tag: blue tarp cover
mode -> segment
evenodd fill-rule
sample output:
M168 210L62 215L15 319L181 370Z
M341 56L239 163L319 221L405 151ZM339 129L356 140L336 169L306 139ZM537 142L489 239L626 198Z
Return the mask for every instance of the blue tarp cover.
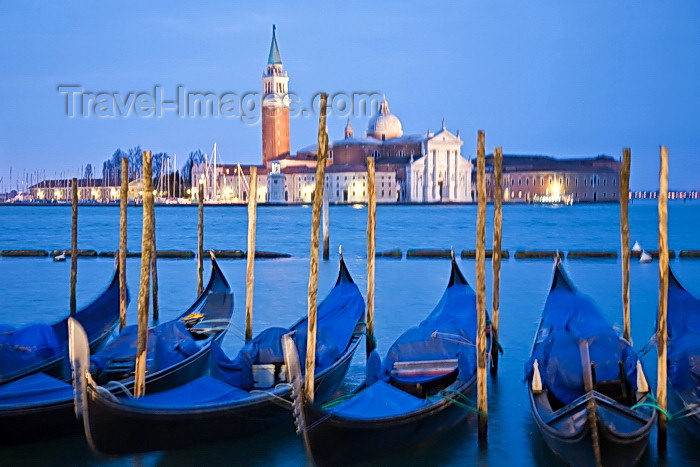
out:
M8 326L3 326L3 330L0 334L0 375L11 375L22 369L38 364L60 355L62 351L61 346L52 327L46 324L34 324L12 332Z
M590 361L594 363L596 382L619 380L620 371L618 362L622 361L627 379L636 390L636 364L638 357L629 344L619 337L602 316L593 301L588 297L563 287L558 287L550 292L543 312L541 329L549 329L549 334L537 347L526 367L527 376L531 379L534 360L538 360L543 382L556 398L566 405L584 394L583 373L580 349L580 341L588 341Z
M437 306L425 320L416 327L409 329L400 336L389 349L383 365L390 375L395 362L408 362L453 359L458 359L464 366L459 370L462 377L472 375L476 368L476 298L474 292L468 285L456 284L446 290ZM435 378L418 376L395 378L402 382L425 382Z
M418 398L399 389L383 381L377 381L353 397L329 410L334 415L363 419L387 418L417 411L430 405L430 400Z
M137 399L123 398L130 405L152 408L175 409L219 404L245 398L249 396L248 392L239 389L211 376L204 376L193 380L181 386L165 391L146 395Z
M198 351L199 347L183 323L177 321L170 321L148 329L147 372L154 372L172 365L181 361ZM111 362L116 359L128 359L135 360L137 341L137 326L133 325L125 328L116 339L112 341L100 351L91 357L91 371L97 375L101 372L109 369Z
M138 399L124 399L130 405L153 408L168 409L183 409L228 403L255 396L247 392L254 389L252 364L284 363L281 339L283 335L289 333L290 329L278 327L272 327L263 331L243 347L234 359L229 359L217 342L212 342L208 375L200 377L174 389L148 395ZM364 315L364 300L355 283L342 282L335 286L318 308L317 335L317 353L316 370L321 371L333 363L340 356L350 343L356 323ZM300 353L306 349L306 319L292 329L296 331L294 338Z
M0 386L0 409L10 409L17 406L22 406L30 404L37 404L61 401L67 401L73 398L73 388L71 384L60 380L42 373L38 373L1 385Z
M381 368L378 355L375 351L370 356L367 367L366 386L353 397L328 410L334 414L357 419L369 419L391 417L410 413L438 402L441 398L420 399L389 384L390 379L402 382L424 383L436 378L435 376L389 377L395 361L407 362L457 359L458 378L463 381L468 381L476 372L476 298L473 290L467 284L456 284L447 288L438 304L428 317L418 326L407 330L390 348Z
M700 301L685 290L677 287L669 287L668 303L669 365L668 370L669 378L675 390L682 391L695 391L696 397L700 397Z
M364 300L355 283L342 282L333 288L324 301L318 305L317 321L316 371L320 372L332 365L348 346L352 337L356 324L364 312ZM306 318L291 329L274 327L264 330L244 346L232 361L223 352L212 349L212 358L217 362L211 374L245 390L251 390L254 386L252 365L284 362L281 339L284 334L295 331L294 338L301 362L305 360L307 328L307 322Z

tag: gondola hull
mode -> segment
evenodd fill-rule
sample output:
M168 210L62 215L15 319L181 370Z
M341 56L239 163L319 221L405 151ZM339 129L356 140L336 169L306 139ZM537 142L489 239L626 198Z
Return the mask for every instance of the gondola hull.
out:
M27 378L33 378L45 373L50 379L63 380L70 377L70 368L65 355L60 355L36 365L22 373L18 373L4 379L0 389L4 394L0 401L0 445L8 445L79 433L80 427L76 420L73 405L72 391L67 391L65 397L54 398L49 401L31 403L13 397L12 391ZM83 322L88 322L92 330L89 336L89 348L95 352L104 346L117 324L119 316L119 290L118 271L115 271L110 284L104 292L90 304L76 314ZM51 326L55 333L67 341L67 318Z
M225 404L197 409L169 410L148 409L122 403L101 393L93 384L87 386L87 419L92 445L102 453L114 455L179 448L203 443L230 440L256 433L280 424L288 424L292 429L291 402L291 392L288 388L274 391L275 398L262 394L258 397L243 400L239 403ZM316 377L316 388L319 400L327 400L337 391L347 371L360 340L359 336L355 336L343 357Z
M650 408L645 408L642 413L647 417L640 417L640 412L633 412L628 408L596 392L585 395L568 405L552 413L545 391L540 394L534 394L530 390L530 400L535 420L546 444L560 457L573 466L596 466L593 429L597 431L603 465L608 466L630 466L636 464L644 453L650 432L655 424L655 412ZM589 413L593 405L596 415L596 426L591 425Z
M303 394L296 400L301 403L302 423L297 422L303 437L308 456L316 466L327 466L344 465L408 448L437 438L457 426L474 413L445 399L421 411L391 418L359 420L355 418L350 419L320 411L314 403L308 403ZM476 377L466 383L458 382L450 388L473 400L476 396Z

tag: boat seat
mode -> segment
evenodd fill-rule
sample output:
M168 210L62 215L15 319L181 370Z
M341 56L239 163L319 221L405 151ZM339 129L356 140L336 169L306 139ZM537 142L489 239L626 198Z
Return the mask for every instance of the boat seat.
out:
M400 361L394 362L391 373L391 384L408 393L420 398L425 398L435 394L450 384L456 379L458 372L458 359L443 359L439 360L409 361Z
M406 361L395 361L390 375L403 379L408 378L412 379L415 378L419 379L424 378L430 379L452 373L457 367L458 363L458 359L444 359L440 360Z

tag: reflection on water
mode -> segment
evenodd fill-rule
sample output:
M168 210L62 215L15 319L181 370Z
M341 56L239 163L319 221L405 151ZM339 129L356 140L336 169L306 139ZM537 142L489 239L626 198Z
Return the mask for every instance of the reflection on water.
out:
M413 449L369 461L366 465L563 465L545 446L530 413L523 371L551 279L551 260L507 260L503 263L501 277L501 337L504 350L497 378L489 382L489 432L487 448L479 447L474 419L439 439ZM0 449L0 464L85 465L305 465L306 459L302 441L294 433L291 424L240 440L172 451L119 458L96 458L81 437ZM300 207L260 208L257 247L262 250L292 253L291 259L255 261L254 332L273 325L289 326L306 313L310 210ZM618 205L581 205L558 209L508 205L504 212L504 249L619 250ZM375 322L378 351L383 354L404 329L415 325L430 312L441 296L449 276L449 260L382 260L376 262ZM0 259L0 322L17 326L38 321L48 322L63 317L68 307L70 262L55 263L47 259ZM377 251L395 248L435 248L474 249L476 206L378 206ZM63 249L70 244L70 208L0 207L0 249L26 248ZM349 269L363 294L366 289L366 209L331 206L331 260L320 264L319 298L330 290L337 276L337 246L342 243ZM621 323L620 260L571 260L564 263L577 288L593 297L611 323ZM632 336L637 351L647 342L653 332L658 294L658 263L643 264L631 262ZM176 317L196 296L196 260L159 260L161 320ZM217 249L246 249L246 210L234 207L206 208L205 247ZM113 252L118 242L118 208L81 207L79 247ZM196 208L157 208L159 249L196 249ZM220 260L220 264L235 292L235 316L223 349L233 355L243 344L245 287L245 260ZM670 244L673 249L700 249L696 232L700 231L700 203L670 204ZM113 260L105 258L87 258L79 260L77 304L86 304L106 286L112 274ZM631 207L632 242L638 240L645 248L656 249L656 205L636 202ZM700 462L696 443L681 427L671 424L669 431L668 465L688 465ZM700 261L671 260L675 273L691 291L700 296ZM132 299L128 312L129 323L135 323L139 259L128 259L126 268ZM364 345L360 346L343 388L349 389L363 380ZM140 250L140 209L129 208L129 249ZM641 465L657 465L663 461L657 456L654 433ZM655 386L656 365L653 350L644 359L651 385ZM475 261L458 261L469 283L475 283ZM491 266L487 261L487 303L491 304Z

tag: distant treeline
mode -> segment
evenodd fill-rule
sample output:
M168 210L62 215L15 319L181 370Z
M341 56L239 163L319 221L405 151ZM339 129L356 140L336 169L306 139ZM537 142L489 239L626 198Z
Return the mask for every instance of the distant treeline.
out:
M152 170L154 181L166 180L160 190L167 191L173 196L182 193L182 187L189 187L191 183L191 173L193 165L203 163L206 155L199 149L191 152L179 171L174 165L174 158L166 152L153 153L152 158ZM111 184L118 185L121 179L121 159L126 158L129 162L129 169L128 180L130 181L141 178L142 170L142 150L139 145L125 151L119 148L113 153L111 157L103 163L102 178Z

